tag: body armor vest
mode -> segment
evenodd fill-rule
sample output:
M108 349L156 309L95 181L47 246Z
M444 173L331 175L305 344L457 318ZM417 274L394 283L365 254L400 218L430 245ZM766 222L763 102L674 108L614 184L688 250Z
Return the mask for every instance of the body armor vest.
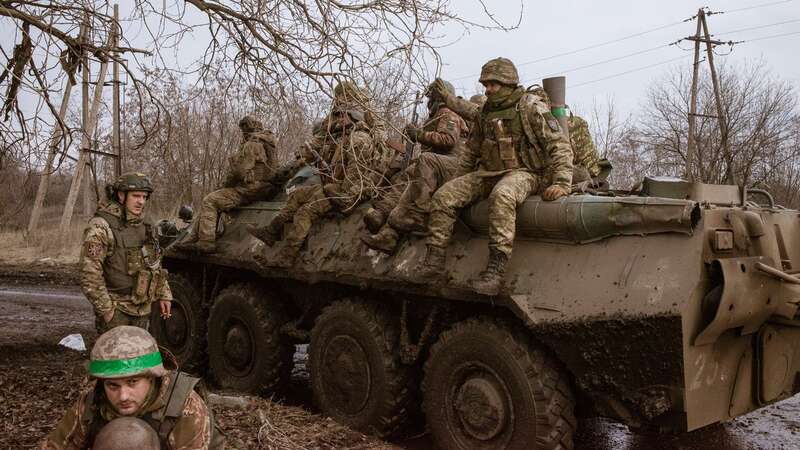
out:
M536 138L532 127L527 118L528 108L534 108L532 94L525 94L515 106L500 111L480 112L480 125L483 132L483 140L480 147L480 157L483 168L488 171L503 171L524 168L540 173L549 165L549 156L543 151Z
M160 251L152 234L152 229L150 223L129 224L117 216L99 210L96 215L106 220L113 233L114 241L113 253L107 257L103 264L103 274L107 290L112 293L123 295L130 295L134 304L140 304L155 301L160 285L166 281L166 275L160 267Z

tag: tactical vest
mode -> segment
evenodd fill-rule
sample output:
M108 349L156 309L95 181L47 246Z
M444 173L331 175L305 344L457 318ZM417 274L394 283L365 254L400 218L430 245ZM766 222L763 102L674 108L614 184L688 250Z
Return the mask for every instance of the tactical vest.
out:
M537 100L532 94L526 92L515 106L503 110L486 112L482 111L480 115L480 125L483 132L483 140L480 147L480 157L483 168L488 171L501 171L525 168L541 173L550 164L550 159L540 146L528 118L529 109L534 107Z
M115 245L112 253L105 260L103 264L103 274L107 291L122 295L130 295L133 303L137 305L155 301L160 288L166 280L166 273L160 267L160 250L153 236L151 224L147 223L132 225L118 217L103 211L97 211L96 216L103 218L108 224L112 231Z
M184 406L189 396L200 379L181 372L176 372L167 401L165 406L140 418L151 426L158 434L162 449L167 449L168 437L173 430L179 418L182 417ZM94 390L87 395L84 405L84 414L82 420L87 431L86 448L92 448L99 432L108 422L98 412L98 406L94 400L103 395L102 381L99 380ZM211 408L208 406L211 434L210 450L224 448L224 437L216 426Z

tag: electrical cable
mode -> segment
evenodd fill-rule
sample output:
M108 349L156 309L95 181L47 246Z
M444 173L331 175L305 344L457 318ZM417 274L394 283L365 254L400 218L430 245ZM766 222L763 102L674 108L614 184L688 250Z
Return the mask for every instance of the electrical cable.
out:
M682 55L679 57L670 59L653 64L622 72L597 79L575 84L570 86L570 88L574 88L617 77L625 75L658 66L663 65L668 63L687 58L687 55Z

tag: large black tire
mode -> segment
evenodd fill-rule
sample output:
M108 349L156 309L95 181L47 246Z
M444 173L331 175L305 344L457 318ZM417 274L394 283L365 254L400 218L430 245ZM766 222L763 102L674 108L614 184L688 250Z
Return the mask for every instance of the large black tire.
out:
M210 312L208 342L210 371L216 384L223 389L246 393L260 394L277 389L280 384L288 380L295 346L280 332L280 328L287 320L283 306L278 299L271 296L264 290L250 283L240 283L228 287L222 290L215 300Z
M205 369L206 359L206 336L207 310L202 303L202 297L198 289L188 276L178 273L169 273L169 284L173 297L171 318L165 320L161 318L159 305L154 303L150 318L150 331L160 345L168 349L176 358L181 370L198 375L202 375Z
M309 369L314 402L323 413L346 425L363 432L383 437L394 435L405 425L412 414L409 410L416 386L415 368L400 364L398 348L399 344L398 323L388 314L378 310L375 305L349 300L343 300L326 307L318 318L312 331L309 349Z
M429 428L441 450L536 449L572 449L576 420L574 414L574 398L567 379L556 362L535 346L525 330L489 317L482 317L461 322L442 334L434 346L426 363L423 384L423 407Z

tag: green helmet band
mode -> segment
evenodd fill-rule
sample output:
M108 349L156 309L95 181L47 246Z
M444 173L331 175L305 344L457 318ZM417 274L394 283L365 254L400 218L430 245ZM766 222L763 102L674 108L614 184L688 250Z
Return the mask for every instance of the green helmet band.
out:
M89 369L90 375L97 378L106 378L123 377L127 375L137 375L162 364L161 352L157 351L152 353L146 354L135 358L120 360L94 360L90 362Z

